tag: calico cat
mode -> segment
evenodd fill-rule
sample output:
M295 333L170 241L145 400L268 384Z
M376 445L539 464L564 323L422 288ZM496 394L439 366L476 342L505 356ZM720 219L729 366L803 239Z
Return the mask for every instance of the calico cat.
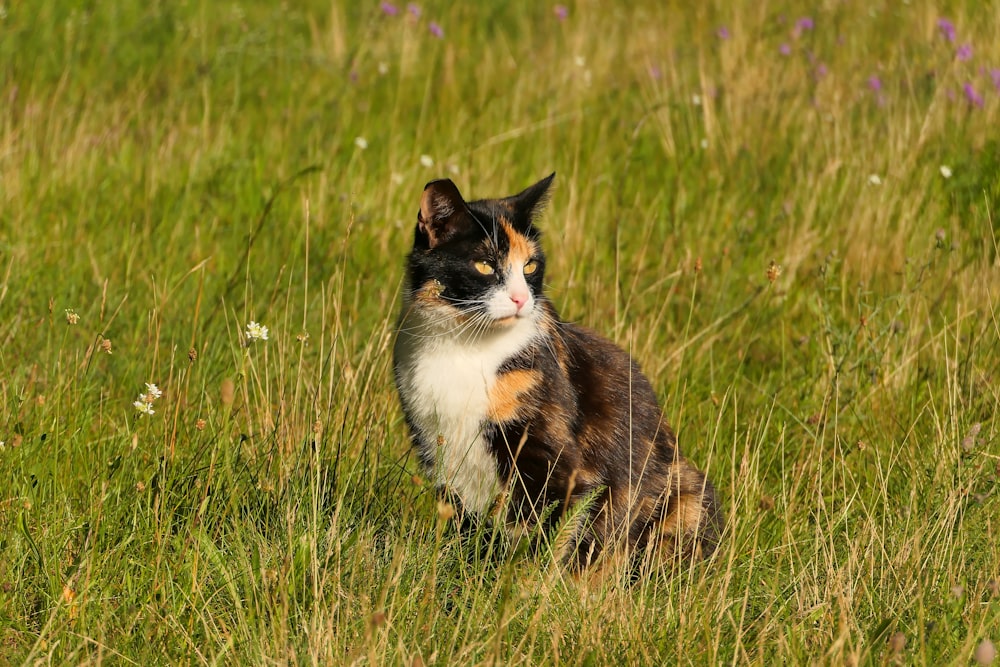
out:
M654 391L633 358L592 331L562 321L543 291L545 261L535 220L546 201L554 173L519 194L505 198L466 202L450 179L427 183L420 204L394 352L394 375L406 421L423 465L461 513L490 518L500 511L511 528L531 529L542 518L551 526L576 502L590 501L562 558L573 568L584 568L604 553L656 554L660 558L708 556L716 547L723 517L715 490L704 474L680 455L673 432L663 418Z

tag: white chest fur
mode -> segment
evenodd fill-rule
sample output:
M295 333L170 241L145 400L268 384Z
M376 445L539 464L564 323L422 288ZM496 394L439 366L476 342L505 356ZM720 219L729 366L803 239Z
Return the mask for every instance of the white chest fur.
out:
M482 433L489 406L489 397L500 366L532 342L538 331L536 322L526 318L501 331L471 340L441 331L431 332L426 324L404 319L397 339L395 351L397 380L404 409L415 429L420 446L428 453L433 452L435 481L457 494L465 508L477 513L488 512L500 490L496 459L489 450Z

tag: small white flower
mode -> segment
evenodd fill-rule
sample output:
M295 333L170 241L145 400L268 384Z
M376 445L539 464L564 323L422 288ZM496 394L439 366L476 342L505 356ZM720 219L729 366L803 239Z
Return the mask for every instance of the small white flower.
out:
M151 402L156 399L162 398L162 391L158 388L156 384L149 383L145 383L146 391L145 395L149 400Z
M450 163L448 167L449 172L457 176L460 172L459 166L454 163Z
M693 94L692 97L692 104L695 106L700 106L702 102L701 96L698 94Z
M394 171L390 176L390 181L395 185L401 185L405 179L403 175Z
M384 62L380 62L377 66L377 70L379 74L384 76L388 73L390 68L388 64Z
M871 174L868 178L868 183L874 186L878 186L882 184L882 180L880 176L876 174Z
M363 137L360 136L355 138L354 143L357 148L361 150L364 150L368 148L368 144L367 140Z
M708 149L709 145L709 140L708 142L707 138L703 138L700 142L700 145L702 149Z
M155 414L155 410L153 408L152 403L146 400L149 396L142 395L132 404L140 415L151 415Z
M0 441L0 450L4 450L5 448L5 441L1 440Z
M945 165L940 165L940 171L941 175L946 179L950 178L953 174L952 170L949 166Z
M576 66L581 68L585 67L586 63L585 57L581 56L577 56L574 58L574 62Z
M424 154L420 156L419 161L422 166L429 168L434 165L434 161L432 157L428 155Z
M246 333L246 337L251 343L259 340L266 341L268 340L268 328L254 321L252 321L247 324Z

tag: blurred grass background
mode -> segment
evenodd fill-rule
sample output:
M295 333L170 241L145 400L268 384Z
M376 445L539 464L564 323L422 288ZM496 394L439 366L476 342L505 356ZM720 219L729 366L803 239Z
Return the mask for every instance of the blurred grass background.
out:
M1000 192L1000 29L996 3L578 3L103 3L40 0L0 4L0 625L0 658L9 663L632 664L694 663L967 664L1000 639L997 406L1000 341L996 205ZM728 508L726 539L714 561L628 587L613 578L570 580L543 554L501 553L487 558L447 529L409 448L388 369L396 302L423 183L447 175L471 198L513 194L553 170L558 174L544 229L551 297L564 317L602 331L634 353L657 388L687 456L710 471ZM149 416L132 407L148 381L164 390ZM250 320L270 328L267 342L246 339Z

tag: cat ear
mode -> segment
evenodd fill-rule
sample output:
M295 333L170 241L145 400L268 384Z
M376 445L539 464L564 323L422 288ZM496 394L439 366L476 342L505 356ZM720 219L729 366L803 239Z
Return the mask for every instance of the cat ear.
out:
M550 187L555 177L555 171L552 174L517 194L502 200L514 211L516 218L526 223L532 222L548 201Z
M469 223L468 208L458 189L450 179L434 180L426 185L422 195L418 217L418 231L426 236L430 247L433 248L452 239L465 229Z

